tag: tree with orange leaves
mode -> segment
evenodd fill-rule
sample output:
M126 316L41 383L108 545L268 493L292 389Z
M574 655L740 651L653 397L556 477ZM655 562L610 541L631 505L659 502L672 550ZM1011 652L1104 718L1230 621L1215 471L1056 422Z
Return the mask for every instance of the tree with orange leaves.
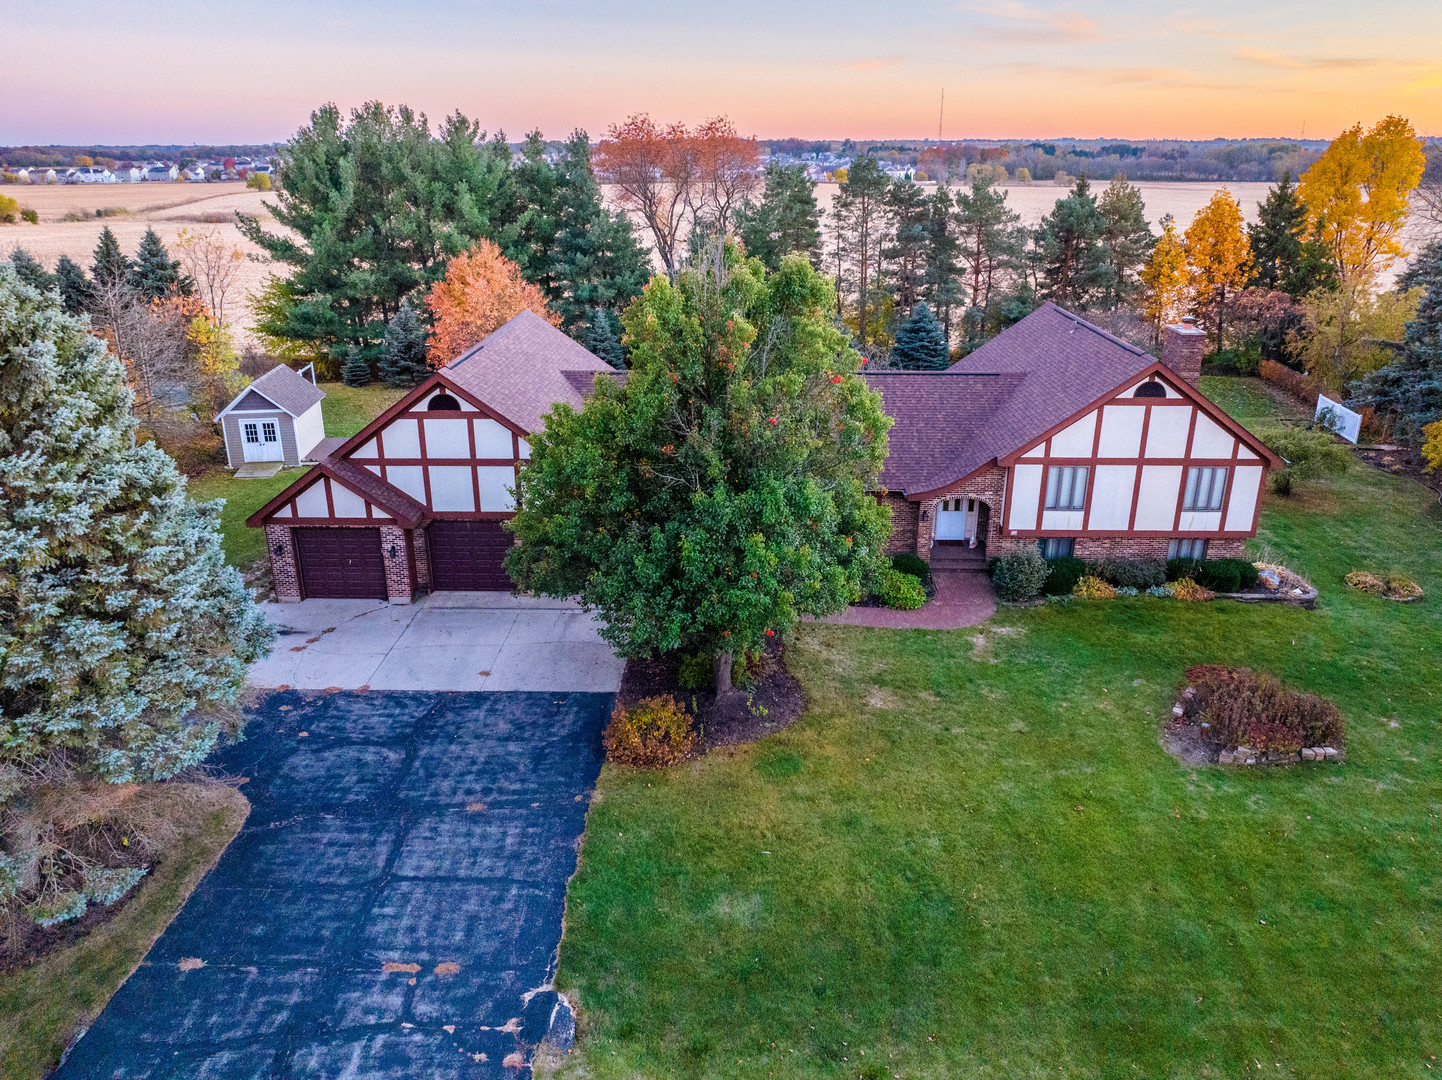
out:
M482 238L470 250L451 258L444 277L432 286L425 300L434 322L429 341L431 366L440 367L457 357L523 310L529 309L554 326L560 325L561 318L550 310L540 289L524 279L517 264L506 258L496 244Z

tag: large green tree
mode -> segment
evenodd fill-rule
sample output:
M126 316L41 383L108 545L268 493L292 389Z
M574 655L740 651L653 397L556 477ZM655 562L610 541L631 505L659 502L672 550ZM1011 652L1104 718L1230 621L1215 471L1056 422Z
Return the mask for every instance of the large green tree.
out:
M939 184L928 202L928 218L924 277L921 295L938 315L945 339L950 343L953 307L962 301L964 295L959 254L959 239L954 217L957 203L945 182Z
M802 254L815 265L819 262L821 249L820 213L815 194L816 184L807 177L804 167L770 163L764 170L762 192L758 201L745 203L735 215L737 231L750 257L759 258L769 271L778 269L782 259L791 254Z
M856 301L857 315L856 326L858 339L864 349L873 334L872 326L882 287L882 249L886 233L888 180L876 160L868 156L860 156L853 161L833 200L833 216L838 267L837 282L838 293L851 292Z
M181 269L179 262L170 258L167 248L153 228L148 228L143 236L130 272L130 281L140 295L149 300L160 299L173 293L189 294L192 290L192 285Z
M115 783L166 778L206 757L221 729L216 717L235 703L248 665L268 650L273 634L235 569L225 566L218 526L221 503L192 503L174 462L154 444L135 442L136 423L122 365L79 319L65 313L57 297L22 284L9 266L0 265L0 553L5 569L0 576L0 762L32 762L63 754L73 766Z
M1421 288L1422 294L1415 316L1406 324L1403 354L1397 361L1370 373L1351 385L1354 407L1368 406L1393 419L1402 438L1420 442L1423 427L1442 420L1442 242L1432 242L1423 249L1398 283L1403 289Z
M1143 290L1139 274L1146 264L1156 240L1146 217L1144 200L1138 188L1127 183L1125 177L1117 175L1098 199L1097 208L1103 220L1101 239L1103 259L1110 271L1102 286L1099 301L1103 307L1111 308L1134 303L1141 297Z
M1057 201L1051 213L1044 217L1034 233L1042 297L1067 308L1082 309L1099 300L1114 288L1114 276L1103 241L1107 224L1084 175L1067 196Z
M598 378L595 392L578 412L565 403L554 407L518 480L518 512L511 525L520 542L507 556L507 569L520 587L551 595L577 595L604 618L603 636L625 657L682 649L714 655L718 694L729 690L732 659L792 630L801 616L833 613L858 596L882 564L882 549L890 530L887 510L870 495L886 455L889 420L859 374L861 359L831 320L832 290L803 257L792 255L770 276L759 260L742 261L735 244L712 243L672 281L657 277L624 315L632 369L624 384Z
M931 208L919 185L908 179L898 178L891 181L886 191L886 206L888 218L888 232L881 254L891 267L890 277L897 311L907 315L920 297L925 279L925 260L930 234Z
M68 314L78 314L86 310L92 301L93 289L83 267L71 260L68 255L62 254L57 261L55 277L64 308Z
M1253 260L1253 285L1287 293L1299 299L1319 288L1333 288L1336 283L1335 271L1326 247L1316 237L1308 209L1287 171L1258 208L1258 220L1247 228Z
M1007 206L1007 193L995 187L993 177L978 173L969 190L958 194L953 222L962 274L962 297L968 308L966 322L968 343L973 347L978 344L988 325L996 320L988 318L994 301L1005 286L1021 256L1026 237L1020 225L1020 215Z
M117 238L109 226L104 226L93 254L91 275L96 286L102 289L114 287L126 281L131 271L131 263L122 252Z
M405 296L443 276L447 261L499 227L491 215L511 158L503 138L486 141L477 124L457 111L433 133L425 114L372 102L354 110L347 121L333 104L320 108L280 152L278 200L267 208L286 232L268 232L257 218L239 215L240 230L277 262L290 267L286 302L256 327L267 337L319 343L339 358L353 345L368 359L377 358L385 330Z

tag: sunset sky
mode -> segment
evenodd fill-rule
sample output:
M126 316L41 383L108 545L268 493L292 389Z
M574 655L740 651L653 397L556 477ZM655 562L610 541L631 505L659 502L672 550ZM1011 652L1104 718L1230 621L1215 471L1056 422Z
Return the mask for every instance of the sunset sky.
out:
M367 0L231 0L216 4L146 0L104 5L76 0L6 0L0 30L0 144L269 141L287 138L325 100L349 107L368 99L410 104L436 118L456 108L515 139L536 126L553 138L582 126L594 136L635 110L690 123L721 113L758 137L936 137L940 88L946 88L945 138L1059 137L1193 138L1330 136L1352 123L1400 112L1426 134L1442 134L1442 3L1432 0L1221 0L1189 5L1156 0L913 2L732 0L634 0L624 3L426 0L405 4Z

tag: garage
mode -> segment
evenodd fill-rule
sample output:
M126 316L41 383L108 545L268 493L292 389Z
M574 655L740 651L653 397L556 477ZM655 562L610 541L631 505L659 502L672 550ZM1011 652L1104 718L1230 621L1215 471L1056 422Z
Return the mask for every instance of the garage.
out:
M431 563L433 588L437 590L476 591L510 591L514 586L503 569L502 560L512 544L512 535L503 529L501 521L434 520L429 526L426 534Z
M387 599L387 589L379 528L296 528L294 536L302 588L306 597L324 598Z

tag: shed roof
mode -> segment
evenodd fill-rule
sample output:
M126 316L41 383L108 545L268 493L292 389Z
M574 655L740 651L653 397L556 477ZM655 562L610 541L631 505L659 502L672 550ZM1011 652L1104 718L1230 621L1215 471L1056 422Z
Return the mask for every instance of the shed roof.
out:
M325 394L318 386L285 365L278 365L254 380L233 399L214 419L218 420L229 413L251 392L256 392L293 417L300 416L324 398Z

